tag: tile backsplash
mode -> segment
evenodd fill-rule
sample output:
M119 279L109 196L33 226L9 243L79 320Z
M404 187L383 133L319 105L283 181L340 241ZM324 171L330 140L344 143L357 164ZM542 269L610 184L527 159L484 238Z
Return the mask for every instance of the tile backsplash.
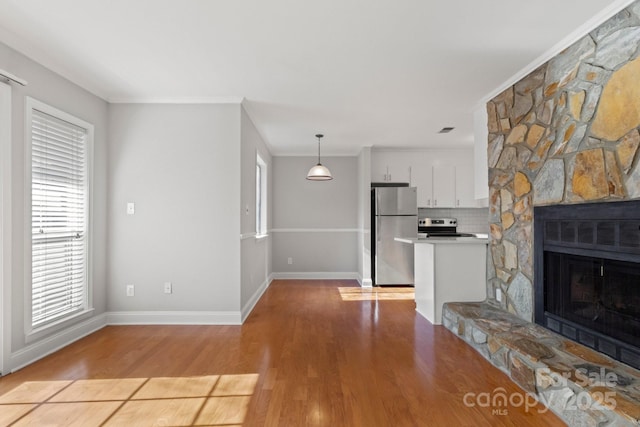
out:
M488 219L489 213L488 208L419 208L418 218L422 218L429 217L433 218L437 217L456 218L458 221L458 226L457 230L460 232L470 232L489 233L489 224Z

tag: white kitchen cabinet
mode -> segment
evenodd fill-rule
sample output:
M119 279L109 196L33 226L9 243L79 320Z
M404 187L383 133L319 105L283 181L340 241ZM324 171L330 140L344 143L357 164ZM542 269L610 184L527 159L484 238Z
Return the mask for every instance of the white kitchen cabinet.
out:
M478 207L478 204L475 198L474 191L474 171L472 165L468 164L458 164L455 168L455 207Z
M371 182L411 182L411 171L410 154L405 152L385 151L373 152L371 156Z
M388 174L388 163L386 157L380 153L374 152L371 156L371 182L386 182Z
M371 151L371 182L408 182L412 186L417 187L417 202L419 208L433 208L478 207L474 195L474 160L472 150L448 149L436 149L432 150L387 150Z
M488 124L488 116L485 104L481 104L473 112L474 124L474 198L483 201L479 204L487 205L489 195L488 188L488 138L489 136L487 122Z
M418 207L432 207L433 201L433 169L431 164L426 164L422 162L415 166L412 166L412 177L411 186L417 187L417 203Z
M455 171L455 166L448 164L438 164L433 166L433 207L440 208L451 207L455 207L456 200Z

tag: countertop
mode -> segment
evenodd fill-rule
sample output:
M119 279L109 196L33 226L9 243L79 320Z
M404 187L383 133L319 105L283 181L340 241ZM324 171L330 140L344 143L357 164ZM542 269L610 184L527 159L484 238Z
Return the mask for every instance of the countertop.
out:
M488 235L480 233L469 233L471 234L475 234L476 237L439 237L417 238L396 237L394 240L400 242L411 244L484 244L484 245L488 244Z

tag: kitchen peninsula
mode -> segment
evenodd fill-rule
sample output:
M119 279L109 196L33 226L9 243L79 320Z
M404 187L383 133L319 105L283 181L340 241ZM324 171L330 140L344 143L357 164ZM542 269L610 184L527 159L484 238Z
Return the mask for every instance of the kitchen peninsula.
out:
M414 245L415 299L417 312L435 325L440 325L442 320L442 307L445 302L460 302L483 301L486 297L486 255L488 240L487 235L478 234L474 237L440 237L418 238L395 238L396 241Z

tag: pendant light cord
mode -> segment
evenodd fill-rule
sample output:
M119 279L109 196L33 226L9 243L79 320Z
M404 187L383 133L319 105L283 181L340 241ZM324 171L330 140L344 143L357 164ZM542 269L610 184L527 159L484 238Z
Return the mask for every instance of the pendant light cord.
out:
M320 141L323 136L322 134L316 134L316 136L318 139L318 165L321 165L320 158Z

